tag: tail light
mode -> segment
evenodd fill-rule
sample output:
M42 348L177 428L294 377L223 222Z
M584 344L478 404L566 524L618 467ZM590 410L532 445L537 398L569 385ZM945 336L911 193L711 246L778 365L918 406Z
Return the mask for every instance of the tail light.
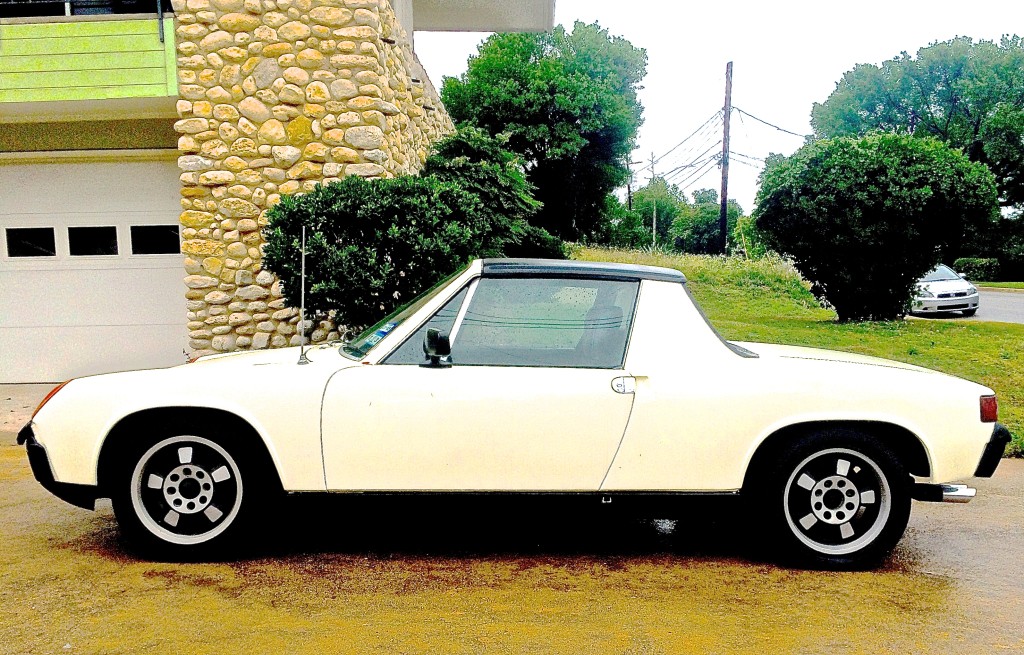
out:
M980 396L980 413L981 421L985 423L990 423L998 421L998 405L996 395Z
M55 387L46 395L33 412L31 418L34 418L37 413L43 408L43 406L65 386L73 380L68 380L61 383Z

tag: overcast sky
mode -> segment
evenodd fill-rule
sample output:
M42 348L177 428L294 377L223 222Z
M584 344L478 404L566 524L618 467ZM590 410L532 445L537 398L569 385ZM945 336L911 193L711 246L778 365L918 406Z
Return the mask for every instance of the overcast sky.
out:
M940 0L859 0L855 2L784 0L775 1L689 2L670 0L556 0L555 21L568 27L578 20L597 23L648 52L648 72L639 96L646 110L633 160L645 162L634 169L644 168L653 152L658 159L723 107L726 62L734 61L733 106L799 135L809 133L811 104L825 101L844 72L858 63L880 63L905 51L914 54L921 47L961 35L997 41L1005 33L1024 33L1024 0L975 0L967 2ZM487 34L416 32L416 50L430 77L439 88L443 77L464 73L468 57ZM730 150L759 159L771 152L792 153L803 141L733 112ZM729 192L748 214L753 207L760 162L736 156L731 158ZM713 124L658 162L654 169L661 175L690 163L722 137L720 128ZM714 165L702 175L684 181L699 168L680 168L668 178L691 192L697 188L720 187L721 170ZM637 173L641 186L650 172Z

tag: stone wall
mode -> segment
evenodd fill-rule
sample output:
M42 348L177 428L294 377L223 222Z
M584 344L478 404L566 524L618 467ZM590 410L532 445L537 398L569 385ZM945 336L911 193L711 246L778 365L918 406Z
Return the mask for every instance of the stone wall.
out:
M262 227L267 224L266 211L284 195L304 191L345 176L384 177L418 172L433 142L454 128L420 66L388 0L175 0L180 100L177 104L182 196L182 214L190 343L194 355L242 349L298 345L298 309L287 307L278 280L262 267ZM311 332L314 342L338 337L326 322Z

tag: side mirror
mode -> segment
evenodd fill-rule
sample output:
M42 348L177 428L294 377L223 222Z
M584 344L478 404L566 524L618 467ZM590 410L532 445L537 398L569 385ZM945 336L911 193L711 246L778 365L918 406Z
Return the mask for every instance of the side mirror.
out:
M422 367L437 368L447 368L452 366L451 362L446 360L451 355L451 348L448 335L441 332L435 328L428 328L424 338L423 348L427 361L421 365Z

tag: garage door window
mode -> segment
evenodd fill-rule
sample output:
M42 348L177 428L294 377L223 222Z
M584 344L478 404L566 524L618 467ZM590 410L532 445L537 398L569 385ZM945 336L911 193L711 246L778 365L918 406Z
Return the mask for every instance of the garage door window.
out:
M69 250L70 256L109 256L118 254L117 233L115 226L104 226L100 227L68 227Z
M5 232L8 257L56 257L55 233L54 228L7 228Z
M132 255L173 254L181 253L178 225L144 225L130 227Z

